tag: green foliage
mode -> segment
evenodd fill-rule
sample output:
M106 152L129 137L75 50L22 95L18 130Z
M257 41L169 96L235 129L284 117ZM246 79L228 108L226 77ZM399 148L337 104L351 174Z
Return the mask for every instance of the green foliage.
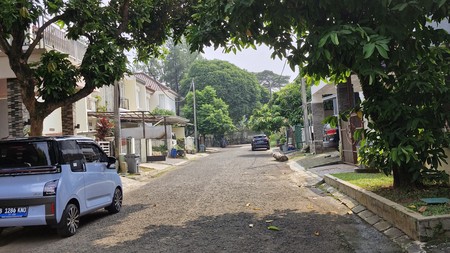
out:
M280 113L280 115L287 119L287 124L292 126L297 124L303 125L303 111L302 104L301 83L295 82L287 85L273 95L271 102L272 105L276 105ZM309 85L306 92L307 94L307 100L310 101L311 93Z
M173 116L176 114L173 111L165 109L157 108L156 108L150 113L153 115L169 116Z
M283 126L285 122L285 118L281 114L279 108L276 106L269 106L268 104L264 104L261 108L254 111L249 120L248 124L252 130L258 132L262 132L266 133L271 134L278 131Z
M191 66L195 61L201 57L198 53L191 53L188 46L184 40L182 41L185 42L180 44L176 44L170 39L166 45L169 52L167 56L163 62L163 71L162 80L168 84L170 88L177 92L181 91L180 90L180 82L185 74L188 72Z
M79 73L76 67L67 59L68 55L52 50L47 53L42 55L40 61L35 68L35 74L40 83L38 87L38 92L44 100L55 101L61 101L72 95L76 92L77 81Z
M337 83L346 81L351 73L356 74L360 80L365 99L362 105L363 112L370 122L370 129L364 133L365 139L362 143L361 153L362 163L379 166L388 174L393 173L395 186L407 186L414 182L421 182L427 174L425 169L436 170L446 156L441 149L449 144L449 136L442 129L450 117L449 51L450 39L449 33L441 29L436 29L436 24L450 17L448 0L427 0L409 1L397 0L367 1L339 1L329 0L273 1L267 0L255 1L237 0L232 2L210 1L200 3L190 31L190 38L194 49L201 49L205 44L225 47L229 52L261 43L267 44L274 50L273 57L287 57L291 67L300 66L310 81L328 80Z
M218 136L222 136L226 133L231 132L235 129L235 127L228 113L228 105L223 100L218 97L214 88L210 86L206 86L203 90L196 90L196 99L197 121L198 132L202 135L211 134ZM182 109L183 115L192 122L194 122L193 97L193 93L190 91L186 97L186 102Z
M262 87L258 84L256 77L252 74L244 70L240 69L234 65L225 61L213 60L199 60L194 63L187 75L181 82L181 94L186 94L189 90L191 86L192 80L194 80L196 89L200 90L205 88L207 85L213 87L217 93L217 97L222 99L229 107L229 113L234 122L236 123L245 115L250 115L255 108L260 104L261 98L261 91Z

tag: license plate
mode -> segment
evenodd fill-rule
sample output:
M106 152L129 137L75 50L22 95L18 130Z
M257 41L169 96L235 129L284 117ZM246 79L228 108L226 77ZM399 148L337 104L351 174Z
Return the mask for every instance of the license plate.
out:
M0 218L18 218L27 217L28 213L28 207L0 207Z

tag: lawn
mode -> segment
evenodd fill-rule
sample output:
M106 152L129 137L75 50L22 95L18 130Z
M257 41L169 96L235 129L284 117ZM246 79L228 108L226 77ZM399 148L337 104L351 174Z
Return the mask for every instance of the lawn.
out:
M420 199L427 198L450 198L450 187L446 186L435 186L437 185L426 186L419 188L393 189L393 178L382 173L352 173L341 173L333 174L333 176L370 191L374 192L374 193L400 204L425 216L439 215L446 214L450 214L450 203L444 204L428 205Z

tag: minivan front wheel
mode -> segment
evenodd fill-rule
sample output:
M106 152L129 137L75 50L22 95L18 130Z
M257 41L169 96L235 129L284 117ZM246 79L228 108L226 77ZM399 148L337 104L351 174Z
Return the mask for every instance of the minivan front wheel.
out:
M122 205L123 196L122 192L120 188L116 188L114 192L112 203L111 202L110 206L106 207L106 209L110 214L114 214L120 212Z
M64 237L68 237L73 235L76 233L79 226L80 217L80 213L78 208L75 204L69 203L66 207L62 215L61 221L59 223L57 227L57 232L60 236Z

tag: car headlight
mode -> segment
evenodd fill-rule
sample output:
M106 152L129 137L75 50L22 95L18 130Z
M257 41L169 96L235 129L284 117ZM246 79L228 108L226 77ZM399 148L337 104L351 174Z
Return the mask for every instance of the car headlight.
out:
M43 190L43 196L51 196L56 195L57 188L58 182L60 180L54 180L46 183Z

